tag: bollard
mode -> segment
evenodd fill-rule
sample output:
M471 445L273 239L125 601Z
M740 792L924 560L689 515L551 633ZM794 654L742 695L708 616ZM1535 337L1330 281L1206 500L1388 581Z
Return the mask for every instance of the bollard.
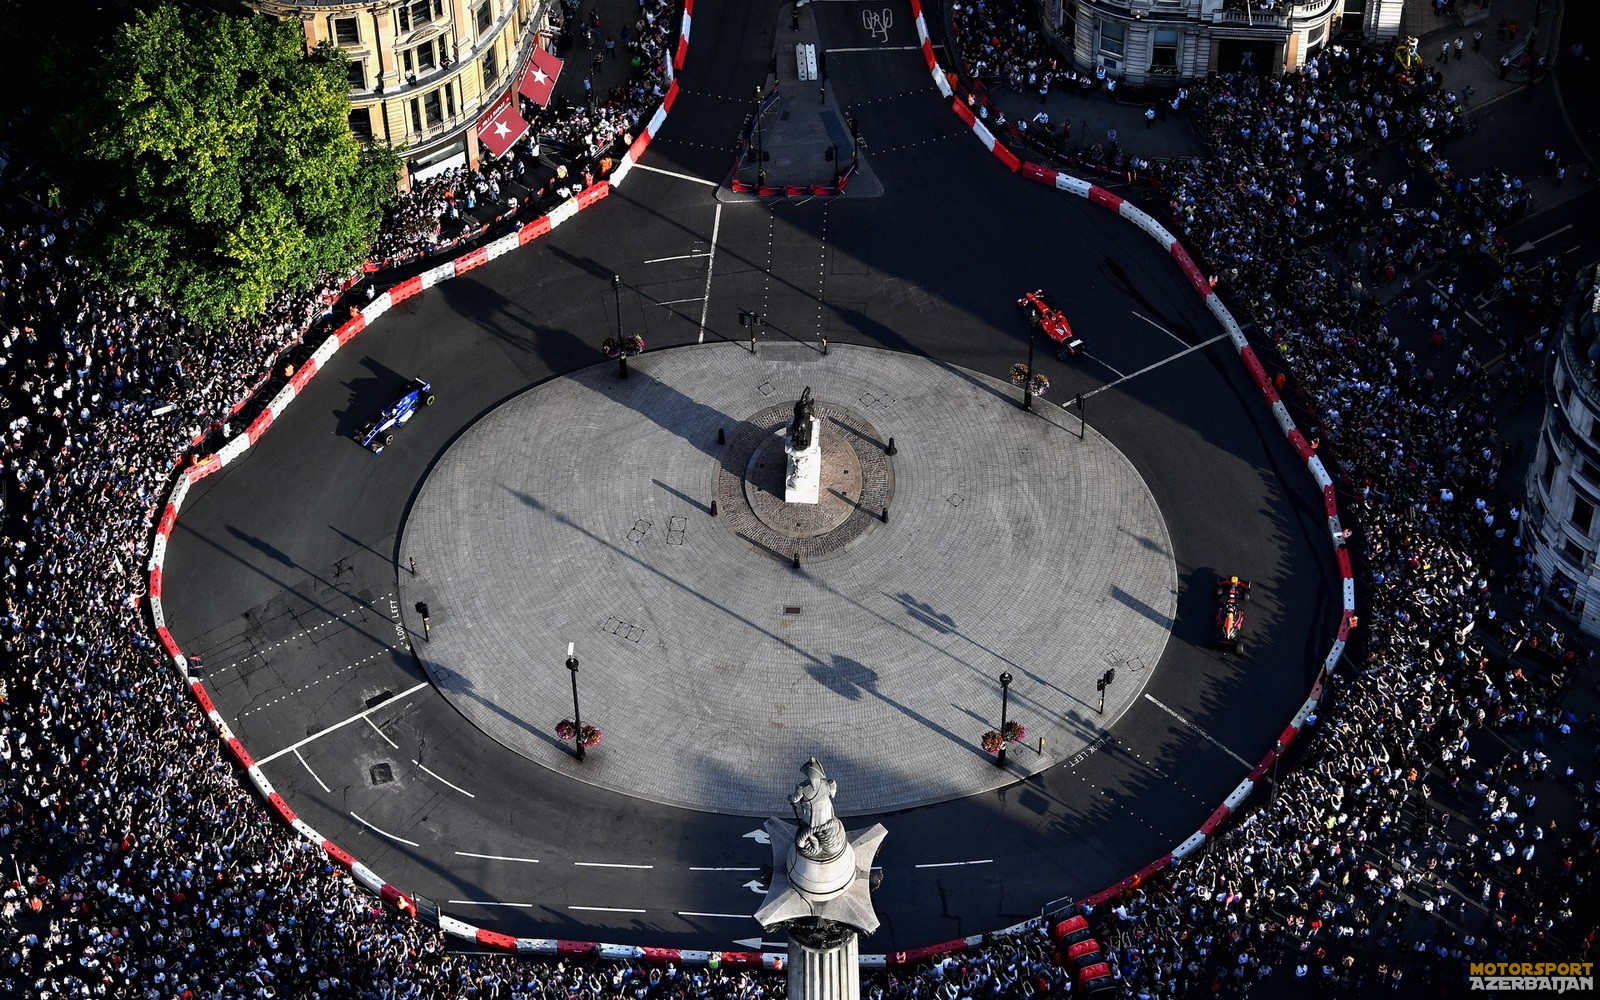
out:
M889 509L886 504L882 510L880 517L883 523L887 523L889 519Z
M717 435L717 443L720 445L726 444L726 436L724 428L719 428Z
M795 552L792 558L792 568L797 570L801 568L801 561L799 553Z
M888 444L885 450L886 455L892 456L897 454L897 450L894 437L890 437Z
M416 575L415 561L413 557L408 557L410 572L412 576Z
M826 356L829 350L827 338L823 337L821 341L821 353Z
M718 516L718 500L712 499L710 506L710 515L714 518Z

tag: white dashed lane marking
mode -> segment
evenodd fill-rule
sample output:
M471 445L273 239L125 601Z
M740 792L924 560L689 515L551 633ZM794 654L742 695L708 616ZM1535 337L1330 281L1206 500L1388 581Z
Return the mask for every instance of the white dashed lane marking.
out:
M398 648L402 644L397 642L375 652L353 663L334 671L298 688L289 691L270 701L240 713L240 718L256 713L297 695L327 680L358 667Z
M329 625L345 622L346 616L353 616L362 611L363 607L358 605L345 614L292 634L276 642L252 651L249 655L212 671L214 677L247 661L288 643L305 637ZM378 600L383 600L393 597L391 592Z

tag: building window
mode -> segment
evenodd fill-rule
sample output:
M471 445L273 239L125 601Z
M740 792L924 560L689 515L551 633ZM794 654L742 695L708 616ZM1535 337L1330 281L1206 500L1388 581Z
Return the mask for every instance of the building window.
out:
M373 139L373 132L370 109L366 108L358 108L350 111L348 116L349 126L352 134L361 139L368 140Z
M355 17L334 17L333 22L335 41L341 45L356 45L360 43L359 19Z
M418 99L413 98L408 102L411 122L411 127L414 134L422 131L421 107Z
M444 93L447 116L453 119L457 113L453 82L445 85L443 89Z
M411 49L403 50L402 55L402 61L405 72L418 74L429 72L436 68L438 64L436 44L433 39Z
M498 77L499 70L498 63L498 54L492 45L481 60L483 83L483 90L490 91Z
M437 88L423 96L424 116L427 124L431 126L439 124L444 118L440 92Z
M1580 470L1582 476L1598 489L1600 489L1600 467L1583 458Z
M349 85L353 90L366 90L366 85L364 67L364 61L352 59L347 64L347 74Z
M1540 477L1544 490L1548 494L1552 486L1556 465L1554 454L1547 454L1545 464L1541 472Z
M1563 553L1569 562L1578 567L1583 567L1587 554L1584 549L1571 540L1567 540L1563 548Z
M476 30L480 35L485 32L491 27L493 19L490 0L485 0L476 8L475 15Z
M1367 0L1344 0L1340 29L1344 34L1353 35L1363 34Z
M1151 64L1151 72L1175 76L1178 70L1178 56L1179 34L1176 29L1159 29L1154 33Z
M1066 50L1069 54L1074 50L1076 42L1077 16L1076 6L1069 0L1064 0L1061 4L1061 16L1058 28L1058 34Z
M1120 23L1109 21L1102 21L1100 25L1100 50L1105 53L1121 57L1124 53L1126 30L1126 26Z
M413 0L403 4L395 11L400 32L408 32L424 26L435 19L443 16L443 0Z
M1569 521L1574 528L1586 536L1590 533L1596 506L1582 496L1574 496L1573 509Z

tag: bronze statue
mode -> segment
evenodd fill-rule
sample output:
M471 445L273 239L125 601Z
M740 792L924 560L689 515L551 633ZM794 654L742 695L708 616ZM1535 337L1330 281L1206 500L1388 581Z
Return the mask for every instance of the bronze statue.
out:
M808 385L794 405L793 416L790 426L790 434L793 451L802 452L810 448L812 441L812 422L815 408L811 389Z

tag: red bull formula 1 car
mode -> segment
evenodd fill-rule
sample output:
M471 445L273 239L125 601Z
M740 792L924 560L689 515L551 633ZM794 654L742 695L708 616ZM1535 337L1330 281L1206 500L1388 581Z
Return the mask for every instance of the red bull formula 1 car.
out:
M1065 361L1082 353L1085 347L1083 340L1074 334L1069 323L1063 313L1051 305L1041 289L1026 293L1017 300L1031 324L1035 324L1057 344L1056 353L1058 360Z
M1218 607L1216 614L1216 645L1225 650L1230 650L1237 656L1243 656L1245 646L1242 637L1245 617L1244 607L1251 599L1251 583L1236 576L1218 577L1215 592Z

